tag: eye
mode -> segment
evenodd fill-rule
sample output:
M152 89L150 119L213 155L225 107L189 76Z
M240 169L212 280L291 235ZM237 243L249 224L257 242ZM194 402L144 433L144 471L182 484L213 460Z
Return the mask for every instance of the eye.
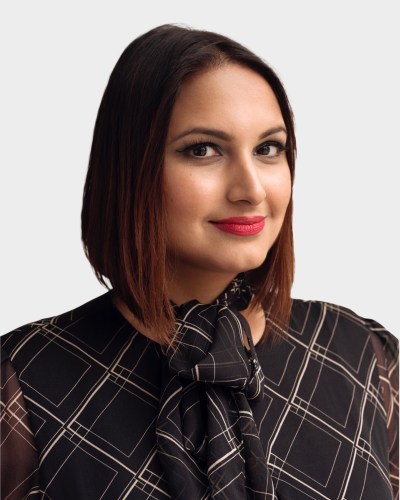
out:
M264 143L259 147L257 149L255 154L271 158L279 156L281 152L285 151L286 148L281 143L274 141L269 141Z
M207 158L215 156L220 156L220 152L215 144L207 142L203 142L199 143L191 144L186 146L182 149L177 151L184 153L190 157L203 158Z

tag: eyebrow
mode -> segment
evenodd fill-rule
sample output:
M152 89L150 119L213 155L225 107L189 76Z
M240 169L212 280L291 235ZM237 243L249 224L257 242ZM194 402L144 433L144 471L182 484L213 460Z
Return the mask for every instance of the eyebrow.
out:
M199 128L193 128L183 132L174 138L171 142L172 143L186 136L193 134L201 134L219 138L227 141L232 139L232 136L220 130L215 129ZM258 140L260 140L276 133L283 132L287 135L286 127L282 126L277 126L279 127L274 127L267 130L260 134Z

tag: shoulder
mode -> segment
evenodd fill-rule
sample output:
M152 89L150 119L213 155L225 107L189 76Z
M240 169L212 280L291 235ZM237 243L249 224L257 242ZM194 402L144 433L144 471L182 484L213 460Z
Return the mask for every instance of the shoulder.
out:
M1 361L14 358L17 354L28 362L30 357L37 355L44 349L48 349L51 344L60 345L60 342L91 346L95 349L100 348L113 331L126 323L112 303L111 292L106 293L90 301L64 313L35 321L21 326L5 334L0 337L1 351Z
M329 338L329 342L334 345L340 344L344 349L359 346L364 346L367 341L375 351L379 349L385 357L398 362L399 340L379 323L373 319L362 317L347 307L322 301L293 299L290 327L292 333L302 333L310 338L321 337Z
M120 384L129 382L130 377L150 391L156 392L159 373L153 369L160 353L150 340L139 334L125 319L114 305L110 293L107 293L87 303L63 314L29 323L8 333L1 338L4 362L12 367L30 411L39 426L37 415L46 419L46 413L52 414L62 421L70 416L88 395L93 395L93 411L100 412L104 409L104 397L114 391L120 391Z

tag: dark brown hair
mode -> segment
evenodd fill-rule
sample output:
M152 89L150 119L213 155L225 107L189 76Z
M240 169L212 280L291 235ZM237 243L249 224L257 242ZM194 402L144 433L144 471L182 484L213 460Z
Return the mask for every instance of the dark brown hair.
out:
M82 218L82 239L85 251L99 281L108 288L107 280L132 313L146 326L159 332L159 342L169 343L173 326L173 311L166 293L167 254L166 249L166 227L162 184L164 149L171 113L181 85L188 76L205 69L232 61L253 70L265 78L277 98L287 130L287 158L293 181L296 147L292 111L283 86L276 74L265 62L241 45L219 34L172 25L162 25L135 39L123 52L112 72L98 111L83 198ZM255 288L255 298L274 319L286 322L290 313L291 303L290 294L294 271L291 200L279 235L261 268L247 272L248 280Z

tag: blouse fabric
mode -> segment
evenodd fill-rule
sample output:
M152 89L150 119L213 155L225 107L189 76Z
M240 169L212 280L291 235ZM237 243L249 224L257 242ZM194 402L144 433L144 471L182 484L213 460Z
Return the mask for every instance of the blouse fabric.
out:
M175 485L172 494L156 443L156 429L163 389L162 385L166 356L159 345L142 335L129 324L113 304L111 291L67 313L28 324L1 337L2 347L1 445L2 449L2 500L13 500L26 498L103 500L181 498ZM375 321L361 318L346 308L322 302L294 300L289 327L285 329L270 321L279 341L258 343L255 349L264 377L264 396L248 400L265 457L276 500L311 499L398 499L398 341ZM192 458L200 476L204 474L204 463ZM200 498L211 498L209 492ZM208 417L201 415L200 422Z

